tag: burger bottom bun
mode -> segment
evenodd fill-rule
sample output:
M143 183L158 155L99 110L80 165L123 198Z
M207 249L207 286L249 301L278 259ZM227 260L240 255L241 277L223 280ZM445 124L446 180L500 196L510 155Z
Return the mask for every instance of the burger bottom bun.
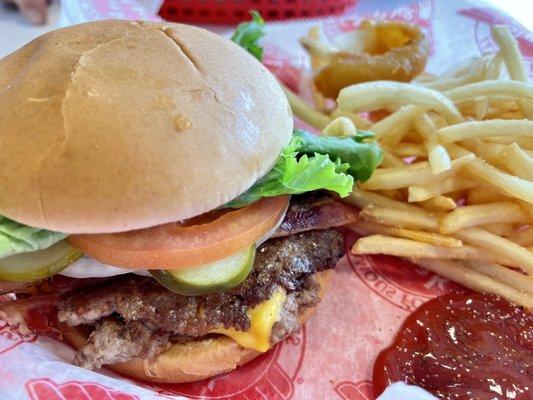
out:
M262 354L252 349L245 349L232 340L224 336L220 335L189 342L172 344L170 348L150 359L134 359L127 362L114 364L107 367L121 374L134 378L157 383L179 383L196 381L233 370ZM84 346L89 336L82 329L61 324L60 328L66 340L78 349ZM331 276L332 270L318 272L315 276L321 287L319 297L323 298ZM299 322L301 326L312 314L315 308L311 308L306 310L299 315Z

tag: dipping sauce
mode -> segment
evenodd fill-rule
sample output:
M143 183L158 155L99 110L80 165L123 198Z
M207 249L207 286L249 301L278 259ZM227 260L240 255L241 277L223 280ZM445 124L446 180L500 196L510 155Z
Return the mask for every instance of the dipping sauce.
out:
M397 335L393 344L379 354L374 364L373 375L374 395L379 396L391 382L401 381L422 387L438 398L458 400L475 399L491 399L533 400L533 314L496 296L476 293L452 293L434 299L424 304L407 318Z

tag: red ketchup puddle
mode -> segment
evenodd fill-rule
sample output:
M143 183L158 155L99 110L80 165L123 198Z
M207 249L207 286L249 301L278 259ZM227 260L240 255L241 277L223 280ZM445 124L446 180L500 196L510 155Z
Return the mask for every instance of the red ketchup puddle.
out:
M408 317L400 329L392 345L379 354L374 364L373 375L374 394L379 395L393 382L401 381L422 387L438 398L451 400L486 399L533 400L533 315L499 297L475 293L452 293L431 300L424 304Z

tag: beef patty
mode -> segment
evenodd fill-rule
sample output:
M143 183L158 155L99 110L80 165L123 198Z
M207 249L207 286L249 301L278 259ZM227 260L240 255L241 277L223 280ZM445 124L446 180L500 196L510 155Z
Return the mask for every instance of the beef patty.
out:
M119 276L94 286L84 288L64 295L58 306L58 319L69 325L91 325L94 329L87 344L78 352L75 363L88 368L96 368L102 365L126 361L136 357L148 358L163 350L174 341L192 340L209 334L210 330L222 327L245 331L251 326L247 310L268 299L274 291L281 289L288 295L281 313L281 317L274 327L270 342L275 343L291 333L298 327L297 318L302 311L318 304L320 287L313 276L317 272L333 268L344 252L341 234L333 228L319 231L311 231L269 240L259 247L252 271L246 280L236 288L222 293L199 296L184 296L169 291L152 278L133 275Z

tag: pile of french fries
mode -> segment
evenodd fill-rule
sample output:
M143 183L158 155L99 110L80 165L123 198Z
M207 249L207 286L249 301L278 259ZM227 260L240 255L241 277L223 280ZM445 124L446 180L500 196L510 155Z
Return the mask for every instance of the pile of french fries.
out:
M525 68L516 42L506 27L494 26L491 33L499 48L497 53L484 55L441 76L422 75L410 83L382 81L367 82L343 88L334 108L327 110L319 93L314 93L315 107L311 108L292 92L287 92L295 115L321 130L323 134L350 135L360 129L372 130L384 151L383 163L368 181L359 185L346 201L361 208L360 220L350 227L363 235L353 246L353 254L386 254L408 258L429 270L477 291L497 294L529 309L533 309L533 120L533 85L528 83ZM387 110L391 114L373 124L367 116L375 110ZM316 52L311 55L312 65L320 65Z

